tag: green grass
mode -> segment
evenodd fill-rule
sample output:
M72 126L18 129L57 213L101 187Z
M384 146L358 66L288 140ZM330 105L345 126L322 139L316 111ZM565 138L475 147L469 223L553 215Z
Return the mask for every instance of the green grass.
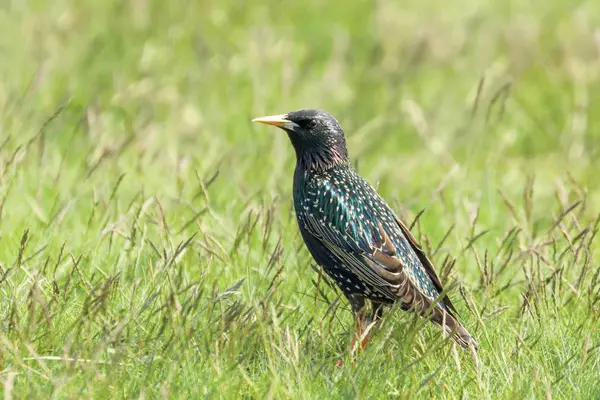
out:
M600 8L595 1L430 1L280 2L117 0L97 1L0 1L0 364L0 378L6 398L201 398L566 398L600 397L600 255L596 236L600 219ZM254 117L303 107L328 109L345 126L352 162L409 224L425 208L413 230L441 272L467 328L480 342L479 362L450 344L435 327L398 310L389 311L368 348L353 362L348 353L353 321L346 302L318 276L299 236L290 202L294 153L282 132L249 122Z

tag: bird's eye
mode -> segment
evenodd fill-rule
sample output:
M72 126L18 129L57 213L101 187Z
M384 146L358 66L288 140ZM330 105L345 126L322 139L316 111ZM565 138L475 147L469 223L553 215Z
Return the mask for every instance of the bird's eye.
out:
M316 120L308 120L305 125L307 129L312 129L316 127L317 125L317 124Z

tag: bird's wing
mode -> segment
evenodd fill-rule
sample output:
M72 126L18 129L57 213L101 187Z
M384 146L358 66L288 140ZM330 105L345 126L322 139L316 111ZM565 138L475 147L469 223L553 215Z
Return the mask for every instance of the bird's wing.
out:
M408 238L401 224L387 218L378 217L367 209L363 210L368 223L361 222L355 219L338 224L331 220L331 214L321 205L316 205L303 219L304 228L317 239L345 266L355 274L365 283L385 298L393 301L402 298L410 305L415 302L432 302L439 296L441 285L430 263L426 267L422 260L427 259L412 237ZM445 300L439 303L440 307L445 308Z
M373 260L373 255L380 255L374 247L371 251L367 239L353 234L350 229L343 233L326 223L322 216L311 212L303 221L303 228L323 245L342 264L352 272L366 285L384 297L392 301L397 299L397 285L402 282L397 282L401 276L402 266L390 257L389 266L383 266Z
M443 293L443 286L432 264L416 240L412 235L410 231L399 218L395 217L396 222L400 228L404 236L408 241L411 247L416 254L430 279L439 293ZM451 302L448 296L444 293L442 300L448 309L457 316L458 314L457 310Z

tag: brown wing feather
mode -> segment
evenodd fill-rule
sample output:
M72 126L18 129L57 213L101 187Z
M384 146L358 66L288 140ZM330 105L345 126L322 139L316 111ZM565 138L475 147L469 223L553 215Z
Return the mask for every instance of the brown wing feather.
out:
M416 240L412 235L409 229L396 217L396 221L400 227L406 238L417 255L422 264L433 283L439 293L443 293L443 287L441 282L436 273L432 264L429 260ZM458 312L454 306L451 302L446 293L442 299L444 303L452 313L456 316L458 316Z

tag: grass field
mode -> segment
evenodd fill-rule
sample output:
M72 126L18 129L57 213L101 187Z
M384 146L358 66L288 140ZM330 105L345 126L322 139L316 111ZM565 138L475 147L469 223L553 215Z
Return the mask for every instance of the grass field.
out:
M600 398L600 255L597 235L600 219L600 9L597 1L423 1L281 2L118 0L5 1L0 1L0 375L5 398L494 398ZM479 361L451 344L437 328L397 309L389 311L365 351L353 363L348 350L354 328L346 301L320 277L298 233L290 199L295 154L284 132L249 122L253 117L290 111L304 106L329 110L345 128L352 161L409 225L423 209L413 230L446 282L467 329L480 341Z

